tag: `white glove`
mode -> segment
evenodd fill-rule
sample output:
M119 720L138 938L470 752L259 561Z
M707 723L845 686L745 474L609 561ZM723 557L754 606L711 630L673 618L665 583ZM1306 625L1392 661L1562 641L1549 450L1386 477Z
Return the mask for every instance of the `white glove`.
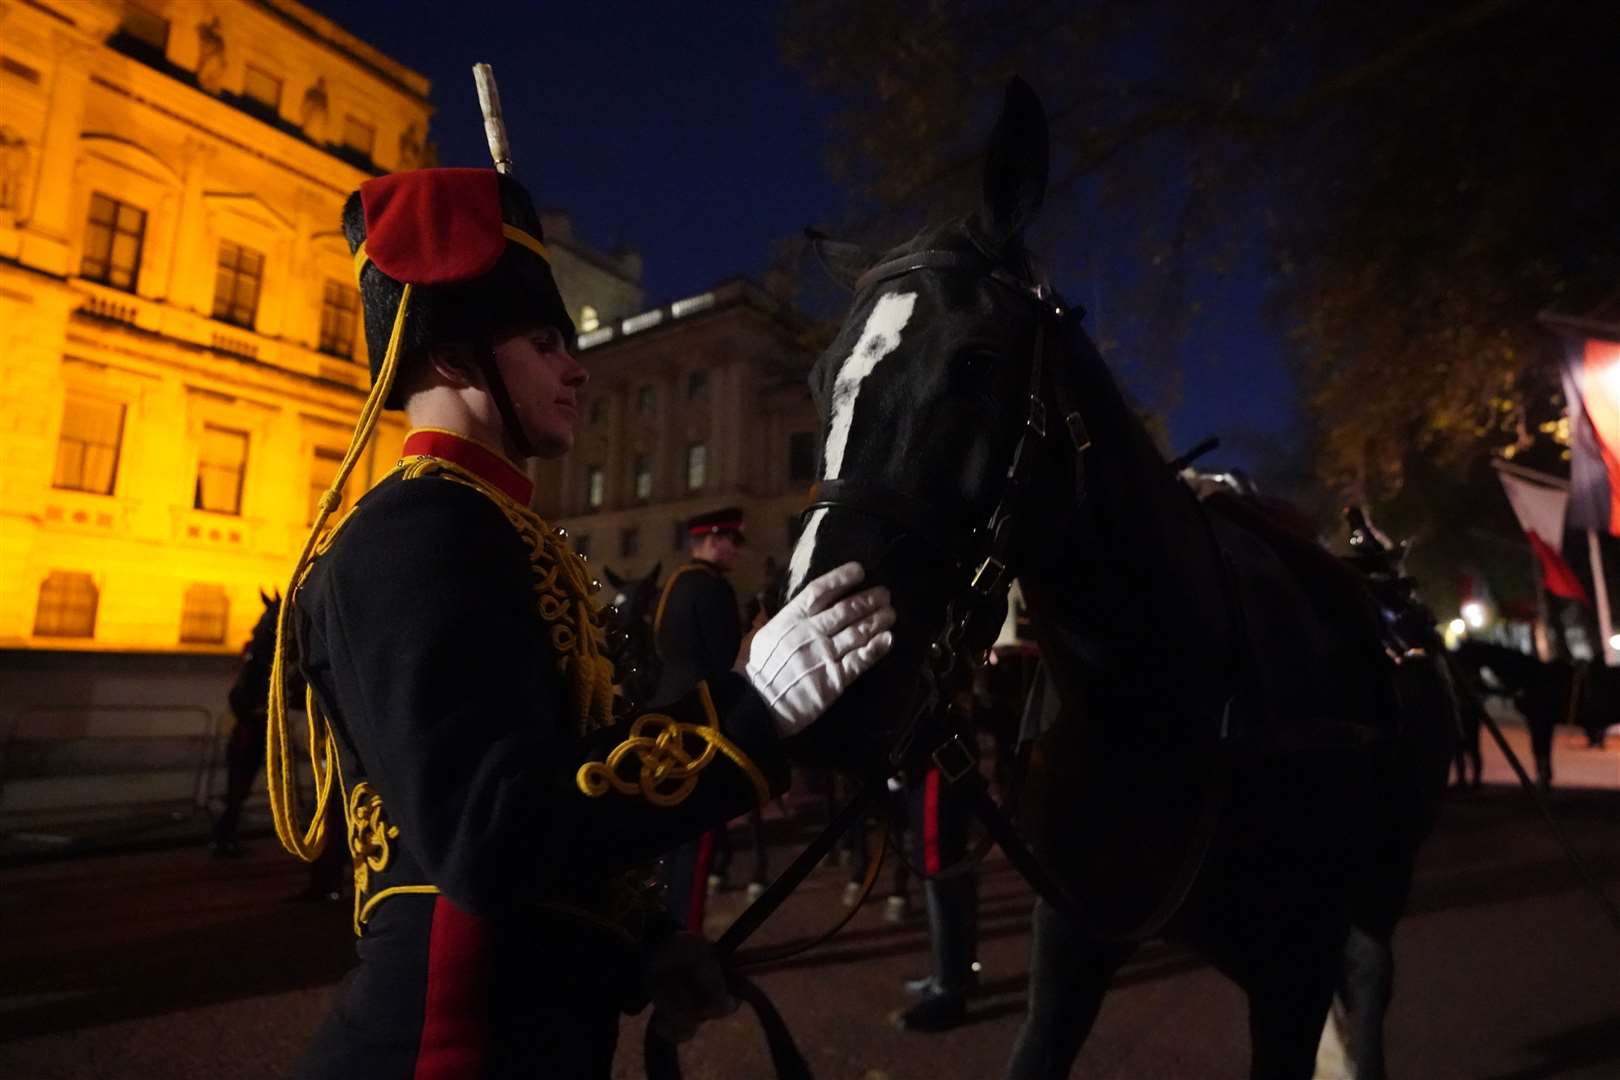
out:
M822 714L858 676L876 664L892 647L891 628L896 618L887 587L876 587L839 599L865 578L861 564L851 561L813 580L756 633L750 647L744 673L773 711L777 732L785 738L804 730Z

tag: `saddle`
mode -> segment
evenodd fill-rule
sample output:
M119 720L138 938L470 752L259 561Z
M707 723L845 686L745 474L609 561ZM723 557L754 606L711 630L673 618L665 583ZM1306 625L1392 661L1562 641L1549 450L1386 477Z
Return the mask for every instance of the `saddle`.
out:
M1374 716L1313 716L1302 731L1299 717L1279 716L1276 684L1301 678L1278 652L1280 644L1311 653L1313 659L1365 672L1387 670L1392 656L1397 656L1378 603L1366 580L1357 570L1316 542L1302 516L1253 496L1217 491L1200 500L1237 582L1241 614L1258 685L1250 688L1251 727L1288 747L1303 739L1310 744L1330 735L1372 735L1374 726L1387 730L1399 708L1392 688L1384 689L1387 679L1377 680L1381 687L1369 704ZM1253 545L1258 543L1288 580L1277 585L1292 586L1303 597L1322 642L1313 650L1309 641L1289 641L1290 628L1270 625L1268 617L1276 613L1266 603L1284 604L1287 600L1253 584L1276 577Z

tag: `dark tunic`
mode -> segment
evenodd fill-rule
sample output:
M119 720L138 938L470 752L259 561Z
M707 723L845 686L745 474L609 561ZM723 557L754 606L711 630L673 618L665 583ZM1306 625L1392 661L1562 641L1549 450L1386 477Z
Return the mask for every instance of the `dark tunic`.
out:
M435 887L438 892L395 892L375 904L358 944L359 960L299 1072L306 1077L607 1077L621 1008L638 1008L639 953L669 925L634 884L634 867L759 803L758 775L773 793L787 785L788 769L763 703L743 678L728 674L707 684L712 715L699 688L664 710L678 722L717 725L744 761L716 752L678 803L657 806L640 792L586 795L580 770L630 738L629 722L582 735L546 622L537 612L529 548L494 497L444 474L405 479L396 472L366 495L311 572L296 604L301 665L338 737L346 792L363 782L381 799L386 868L369 870L363 896L374 899L389 889ZM434 453L489 471L499 470L440 434ZM634 782L640 757L632 751L615 774ZM695 759L706 741L686 732L682 744Z
M677 569L667 581L655 615L655 646L662 665L658 689L652 701L661 704L672 701L687 693L698 681L718 679L733 668L742 640L737 596L731 584L716 565L696 558Z

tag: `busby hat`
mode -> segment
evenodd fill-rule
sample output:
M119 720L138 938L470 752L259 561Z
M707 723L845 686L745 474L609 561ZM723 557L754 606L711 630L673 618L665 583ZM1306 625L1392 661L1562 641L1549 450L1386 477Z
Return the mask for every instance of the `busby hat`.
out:
M689 537L694 541L710 535L730 534L737 544L747 543L744 532L744 511L737 507L728 507L692 516L687 522L686 526Z
M483 344L502 331L543 324L559 329L572 348L576 331L550 268L541 225L529 195L518 181L493 169L437 168L390 174L365 182L345 203L342 223L354 260L362 299L370 370L374 385L382 375L396 321L402 320L395 349L399 366L412 362L430 345L448 342ZM402 393L391 385L382 407L402 408ZM406 286L413 290L401 316Z

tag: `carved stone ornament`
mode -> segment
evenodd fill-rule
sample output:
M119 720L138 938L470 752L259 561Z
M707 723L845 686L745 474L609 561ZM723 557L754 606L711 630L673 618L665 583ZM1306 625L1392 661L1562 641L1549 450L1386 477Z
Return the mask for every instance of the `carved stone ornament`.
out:
M197 75L199 85L208 93L217 94L222 85L225 68L225 43L219 18L216 16L210 20L198 24L199 52Z
M413 120L400 135L398 147L398 169L403 171L420 168L423 164L423 141L417 125Z
M318 78L304 93L300 112L300 126L308 137L318 142L323 140L328 120L328 95L323 76Z

